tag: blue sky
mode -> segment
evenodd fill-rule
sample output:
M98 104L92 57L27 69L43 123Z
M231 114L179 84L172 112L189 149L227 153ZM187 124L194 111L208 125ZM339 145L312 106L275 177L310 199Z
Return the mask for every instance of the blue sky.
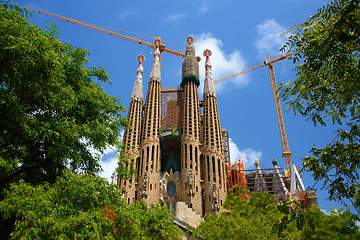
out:
M281 56L279 50L287 38L278 36L293 25L304 21L326 2L325 1L303 0L244 1L234 0L150 1L132 1L106 0L102 1L66 0L58 1L44 0L18 1L36 12L41 9L85 22L113 28L118 32L133 37L144 37L130 32L159 37L165 40L167 48L184 53L186 44L185 40L188 35L194 36L197 55L202 56L202 52L208 47L213 53L211 60L214 79L218 79L226 76L263 63L267 53L271 59ZM222 127L228 129L231 140L231 160L240 159L245 161L247 168L254 168L254 162L257 157L263 168L272 167L272 160L274 156L280 167L285 168L285 162L282 156L282 148L268 69L264 67L241 76L216 85L219 110ZM128 107L137 67L136 57L141 53L145 56L143 81L145 95L153 57L152 49L45 16L36 14L32 22L44 27L48 21L56 22L59 29L61 40L92 51L89 57L90 66L104 66L113 84L104 86L105 91L120 98L123 105ZM301 157L309 156L309 151L315 143L320 147L331 141L337 128L332 126L315 128L311 122L286 110L283 104L283 115L290 149L293 153L292 162L301 167ZM162 86L180 86L182 57L162 53ZM284 60L274 64L276 78L278 83L284 83L295 78L292 61ZM326 201L327 192L316 185L319 204L322 209L329 211L331 207L339 207L339 203ZM114 169L116 164L109 153L102 162L105 172L103 176L109 177ZM301 173L305 187L312 187L314 183L310 173ZM204 78L204 59L200 63L201 84ZM201 95L203 85L198 88ZM154 40L149 38L144 40L150 42Z

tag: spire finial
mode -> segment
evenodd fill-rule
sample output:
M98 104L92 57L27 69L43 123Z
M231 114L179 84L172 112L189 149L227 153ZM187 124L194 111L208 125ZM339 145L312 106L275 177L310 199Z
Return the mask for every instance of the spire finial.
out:
M156 49L154 53L154 58L157 56L161 57L160 56L160 47L161 43L160 39L156 39L154 40L154 44L156 48Z
M161 43L160 39L155 39L154 41L154 45L157 47L158 47L162 44Z
M212 52L208 49L207 49L203 52L203 56L207 58L206 59L205 66L206 70L211 70L210 58L209 58L212 54Z
M273 159L272 164L275 166L277 166L277 162L274 156Z
M136 80L134 84L133 90L131 95L131 99L134 100L138 101L142 101L143 97L143 90L142 79L143 69L142 62L146 61L145 60L145 57L141 54L137 56L137 60L139 63L139 65L137 71L137 75Z
M146 61L145 60L145 59L144 55L140 54L139 56L138 54L137 61L139 62L139 66L137 70L137 73L138 75L143 73L143 69L142 62Z
M149 81L157 81L161 82L161 63L160 65L161 57L161 52L160 47L164 47L161 43L160 38L159 40L158 38L154 40L154 45L152 46L155 46L154 59L150 75L150 77Z
M141 55L138 55L137 60L140 64L141 63L146 60L145 59L144 55L140 54Z
M190 45L194 42L194 38L192 36L188 36L186 39L186 42Z
M212 54L211 50L207 49L206 49L203 54L203 56L208 58L208 57L212 55Z

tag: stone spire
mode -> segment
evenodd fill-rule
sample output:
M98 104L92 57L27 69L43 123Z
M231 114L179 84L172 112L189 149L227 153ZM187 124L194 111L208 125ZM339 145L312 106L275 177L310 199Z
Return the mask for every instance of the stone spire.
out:
M204 54L206 61L205 67L206 73L204 84L203 116L202 135L202 147L201 151L203 156L204 166L204 180L205 210L206 212L219 211L225 200L227 188L226 181L224 148L222 141L222 132L220 122L217 102L213 78L212 78L210 61L211 51L205 49Z
M207 48L204 52L204 57L206 57L205 67L206 73L205 72L204 89L204 97L210 95L216 97L216 92L211 70L212 68L210 62L210 57L212 54L213 53L209 50Z
M199 80L199 64L195 56L195 48L192 44L194 40L192 36L189 36L186 40L188 44L186 48L185 54L185 58L182 64L182 78L181 87L183 87L186 82L191 81L195 82L196 86L198 87L200 83Z
M184 195L182 197L183 201L190 207L200 215L202 212L202 191L198 187L200 183L200 130L201 126L200 121L200 110L198 90L199 82L199 65L195 57L195 49L192 43L194 39L192 37L188 37L185 58L182 64L182 79L181 86L183 90L182 123L181 152L181 191Z
M160 57L160 52L159 48L161 43L158 39L153 42L156 48L154 55L154 59L149 80L147 95L144 108L144 115L142 124L141 141L141 162L139 166L139 173L138 190L140 199L144 199L145 202L149 203L159 203L160 185L160 142L159 135L161 116L161 80Z
M139 55L136 60L140 63L139 64L137 71L137 75L136 80L134 84L133 90L131 96L131 100L136 100L143 101L143 88L142 79L143 69L142 62L145 61L145 57L143 55Z
M127 119L129 123L130 127L125 129L123 139L124 146L122 149L121 157L123 162L123 167L130 169L131 164L134 164L136 169L139 169L140 161L140 155L139 151L140 145L140 137L142 117L143 95L142 75L143 71L142 62L145 61L145 57L143 55L139 55L137 58L139 65L137 72L137 76L135 81L130 103ZM121 179L118 180L118 185L122 192L123 193L122 198L126 199L128 203L135 201L136 195L136 185L137 179L133 178L131 180Z
M161 55L159 48L161 43L160 40L156 39L154 42L156 49L154 53L154 59L150 75L150 77L149 81L151 81L155 79L161 82L161 75L160 58L160 53Z

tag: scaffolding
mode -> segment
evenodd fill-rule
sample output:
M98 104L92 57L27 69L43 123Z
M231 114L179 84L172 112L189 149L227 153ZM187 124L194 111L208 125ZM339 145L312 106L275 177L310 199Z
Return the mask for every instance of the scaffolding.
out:
M285 176L286 175L281 174L281 168L274 166L274 168L262 169L258 168L256 169L244 170L245 172L246 183L246 187L250 192L257 191L266 192L271 194L275 196L275 202L283 202L288 201L290 196L289 192L290 182L290 178Z
M301 177L295 165L292 166L291 176L287 176L284 170L276 165L277 163L274 158L273 162L274 168L260 168L260 163L256 160L256 169L251 169L245 170L243 161L238 161L238 163L231 165L232 164L227 165L228 175L228 183L229 189L236 193L241 188L246 189L250 192L259 191L268 193L274 195L276 202L285 202L291 199L296 201L307 207L313 205L317 205L317 199L316 192L311 189L309 190L304 188ZM243 197L248 197L248 195L244 193Z
M228 130L223 128L222 130L222 134L224 151L225 164L226 168L227 182L227 187L228 189L232 189L233 187L233 180L232 171L232 167L230 159L229 140L228 134Z
M182 89L173 87L163 87L161 90L162 110L162 114L161 129L165 130L169 130L173 129L177 130L181 129L182 104Z
M236 193L237 189L234 188L241 188L246 189L246 182L244 166L244 162L240 160L238 160L238 163L232 165L231 163L227 164L227 169L228 185L228 189L233 189Z

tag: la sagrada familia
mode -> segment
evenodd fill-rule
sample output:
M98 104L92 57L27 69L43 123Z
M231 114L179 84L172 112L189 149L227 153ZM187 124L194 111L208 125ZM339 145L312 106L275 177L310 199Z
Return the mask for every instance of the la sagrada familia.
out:
M203 100L199 99L198 88L200 84L199 77L199 64L195 56L195 49L192 37L188 37L184 60L182 64L182 76L180 88L161 88L160 41L155 39L156 49L149 80L145 103L143 101L143 85L142 80L143 68L142 63L145 59L142 55L138 56L139 65L136 79L131 96L128 118L130 126L124 133L123 142L127 147L123 149L122 155L130 158L135 167L137 174L129 180L118 180L118 184L123 193L123 197L130 203L139 200L143 200L149 204L156 203L166 206L176 211L184 206L203 217L205 213L219 211L225 200L227 189L224 142L224 132L220 124L215 87L212 76L210 60L211 51L205 49L204 54L206 58ZM126 166L130 166L129 162Z

